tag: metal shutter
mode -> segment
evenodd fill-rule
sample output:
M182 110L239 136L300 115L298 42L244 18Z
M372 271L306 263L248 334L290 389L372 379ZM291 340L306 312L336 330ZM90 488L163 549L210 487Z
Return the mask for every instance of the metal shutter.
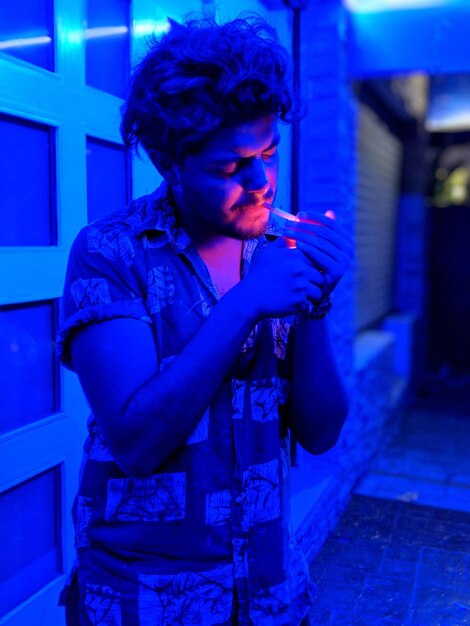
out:
M359 108L359 117L357 178L356 245L357 279L356 288L356 312L355 327L357 332L376 323L393 309L396 223L402 159L402 144L389 130L373 110L361 104Z

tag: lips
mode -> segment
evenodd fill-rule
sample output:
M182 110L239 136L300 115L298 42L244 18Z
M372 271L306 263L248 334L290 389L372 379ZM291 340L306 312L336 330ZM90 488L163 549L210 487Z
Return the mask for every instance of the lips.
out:
M259 202L249 202L241 204L239 204L234 207L235 209L240 211L258 209L264 209L268 208L264 205L268 205L272 204L268 201L263 200Z
M255 205L244 205L237 207L237 210L241 212L254 211L259 211L257 210L262 209L266 210L264 206L262 204L259 204Z

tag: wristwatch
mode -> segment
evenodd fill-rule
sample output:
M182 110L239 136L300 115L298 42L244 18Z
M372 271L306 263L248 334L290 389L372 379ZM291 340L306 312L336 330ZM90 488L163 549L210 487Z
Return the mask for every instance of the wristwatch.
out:
M308 307L303 311L296 316L300 319L321 319L325 317L330 312L332 307L332 303L329 298L318 304L314 304L308 300Z

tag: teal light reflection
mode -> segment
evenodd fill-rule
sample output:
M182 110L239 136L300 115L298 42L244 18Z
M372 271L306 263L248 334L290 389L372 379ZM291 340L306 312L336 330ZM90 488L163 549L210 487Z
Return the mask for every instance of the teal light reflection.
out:
M129 30L127 26L112 26L108 27L100 27L78 30L63 31L62 34L67 43L72 45L81 43L85 39L95 39L120 36L127 34ZM132 34L136 37L143 37L153 35L159 35L169 31L170 26L169 21L148 22L135 22L131 30ZM24 47L48 44L52 43L52 38L48 36L35 36L33 37L24 37L0 41L0 50L8 50L13 48Z

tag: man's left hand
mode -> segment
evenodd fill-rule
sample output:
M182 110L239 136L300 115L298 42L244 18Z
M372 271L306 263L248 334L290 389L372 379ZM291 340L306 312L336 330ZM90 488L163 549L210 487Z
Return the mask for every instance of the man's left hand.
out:
M285 237L296 240L296 247L306 256L313 266L324 274L325 282L322 292L322 301L327 299L347 270L353 257L353 247L351 238L344 228L337 223L331 211L324 215L316 213L301 212L299 216L299 221L289 221L283 233Z

